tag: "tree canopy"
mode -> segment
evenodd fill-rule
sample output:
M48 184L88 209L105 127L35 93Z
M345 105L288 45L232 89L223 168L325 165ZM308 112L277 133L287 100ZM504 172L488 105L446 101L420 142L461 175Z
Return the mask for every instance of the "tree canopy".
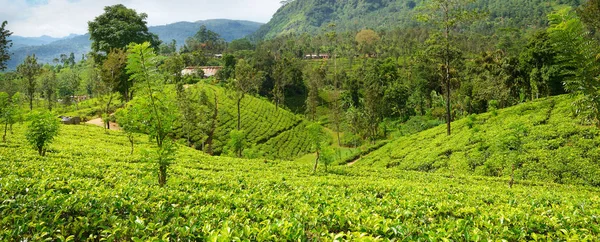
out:
M148 16L144 13L139 14L134 10L128 8L121 4L104 7L104 13L98 16L92 21L88 22L88 29L92 43L91 47L93 52L102 52L107 55L111 49L116 48L124 49L131 43L136 43L140 44L146 42L150 42L153 48L157 48L160 44L158 36L149 32L146 20Z

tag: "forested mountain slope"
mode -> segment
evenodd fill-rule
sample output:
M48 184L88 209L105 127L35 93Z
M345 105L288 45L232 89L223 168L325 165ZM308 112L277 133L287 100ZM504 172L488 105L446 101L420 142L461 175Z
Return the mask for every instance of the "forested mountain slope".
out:
M368 167L385 167L391 170L408 170L457 174L469 174L504 177L514 176L515 180L535 180L571 184L587 184L596 186L600 185L600 133L596 127L581 124L581 119L574 117L572 105L575 100L567 95L563 95L525 103L509 108L471 116L452 123L452 135L447 137L444 125L412 135L400 138L373 152L356 163L357 169Z
M261 27L252 37L259 39L270 39L275 37L292 33L306 33L313 34L322 33L332 22L336 25L335 29L342 32L351 31L355 32L364 28L381 29L391 29L397 27L409 27L418 25L415 15L423 0L290 0L277 11L269 22ZM519 0L477 0L474 6L489 13L488 17L481 22L476 28L481 31L495 31L499 28L533 28L547 25L546 16L559 4L565 4L575 6L580 4L581 0L554 0L550 1L540 0L523 1Z

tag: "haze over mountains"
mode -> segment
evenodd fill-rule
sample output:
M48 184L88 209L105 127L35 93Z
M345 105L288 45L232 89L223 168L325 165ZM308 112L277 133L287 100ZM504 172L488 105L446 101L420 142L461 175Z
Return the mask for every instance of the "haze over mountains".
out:
M33 37L10 36L13 43L11 50L13 54L12 58L7 63L9 71L15 69L17 65L23 61L27 55L35 54L40 63L51 63L54 58L59 58L61 54L67 54L74 53L77 61L90 51L91 42L89 39L89 34L79 35L72 34L64 38L54 38L49 36ZM256 31L262 24L256 22L240 20L216 19L212 20L204 20L193 22L178 22L166 25L149 27L150 32L157 34L163 42L168 43L172 40L176 40L178 46L182 46L187 38L193 36L203 24L208 29L218 33L221 37L227 41L242 38Z

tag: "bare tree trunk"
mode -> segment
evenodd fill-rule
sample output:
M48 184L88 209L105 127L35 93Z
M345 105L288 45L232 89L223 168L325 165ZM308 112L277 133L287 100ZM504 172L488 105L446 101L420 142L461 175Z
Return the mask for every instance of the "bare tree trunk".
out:
M450 52L449 33L450 29L449 22L449 7L446 1L445 17L445 24L446 22L445 31L446 46L445 61L445 72L446 95L447 97L446 108L447 136L451 135L451 116L450 93Z
M212 147L214 132L216 131L218 114L218 98L216 92L214 97L215 101L215 106L214 111L211 122L211 128L206 141L207 147L207 153L211 155L213 155L213 151Z
M134 139L133 134L129 134L128 137L128 138L130 142L131 148L130 155L132 155L134 151Z
M320 153L317 149L316 155L317 153L317 155L314 166L313 171L313 173L315 173L318 165L318 162L320 157Z
M237 103L237 130L239 131L241 128L241 117L240 110L241 98L238 98Z
M4 133L3 138L3 142L6 142L6 138L8 126L8 122L6 122L5 125Z

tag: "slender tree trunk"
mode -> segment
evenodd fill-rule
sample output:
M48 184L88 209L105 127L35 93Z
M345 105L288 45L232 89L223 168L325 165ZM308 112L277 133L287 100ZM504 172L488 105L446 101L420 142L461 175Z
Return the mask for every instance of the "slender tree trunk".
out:
M215 102L215 106L214 111L211 122L211 128L206 141L207 145L207 153L211 155L213 155L212 143L213 143L214 132L216 131L218 114L218 98L216 92L215 92L214 96Z
M110 95L108 103L107 103L105 112L107 120L105 122L106 127L104 128L109 129L110 129L110 123L108 119L109 117L110 105L112 101L113 97L112 94L108 94Z
M130 155L132 155L134 151L134 139L133 134L129 134L128 137L131 146Z
M241 128L241 119L240 108L241 100L243 99L239 98L238 97L237 104L237 130L239 131Z
M318 162L320 157L320 153L317 149L316 155L317 153L317 155L314 166L313 171L313 173L315 173L318 165Z
M6 138L8 126L8 122L6 122L5 125L4 133L3 138L3 142L6 142Z
M451 118L450 85L450 44L449 33L450 29L449 22L449 7L446 1L445 18L446 25L445 28L445 34L446 44L445 42L446 47L445 52L446 50L445 57L445 72L446 95L447 97L446 108L447 136L451 135Z
M33 95L30 95L29 98L29 103L30 111L34 110L33 109Z

